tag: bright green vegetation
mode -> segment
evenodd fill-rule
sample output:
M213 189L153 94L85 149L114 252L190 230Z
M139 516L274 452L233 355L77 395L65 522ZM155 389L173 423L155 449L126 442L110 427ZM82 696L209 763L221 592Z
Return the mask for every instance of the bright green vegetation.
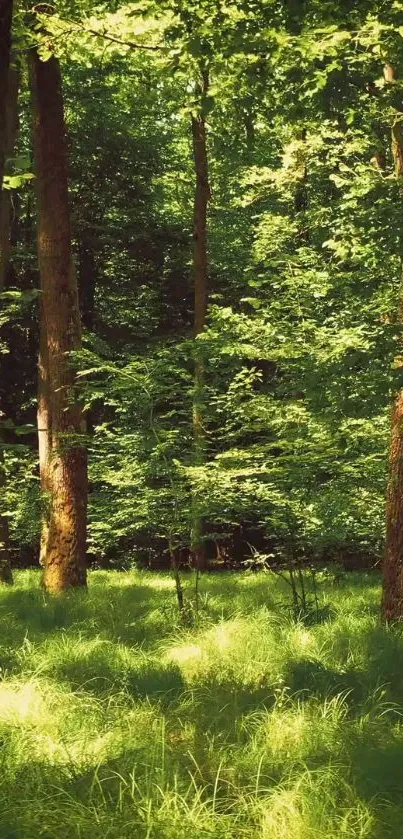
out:
M88 597L80 592L47 601L40 590L37 572L18 573L14 589L0 591L1 650L0 725L2 750L0 832L2 839L24 839L64 837L82 839L176 839L214 837L218 839L383 839L400 837L403 814L401 783L403 760L403 636L378 626L379 581L375 575L352 575L320 582L320 621L295 622L284 607L289 598L284 582L269 575L212 575L202 580L202 607L198 627L186 630L177 625L174 589L169 576L144 573L92 572Z
M167 0L102 4L65 0L39 19L49 34L40 45L45 59L53 48L61 67L69 148L73 243L83 320L83 351L79 353L80 387L88 414L90 558L123 566L128 556L169 561L168 544L189 549L193 498L197 495L211 558L218 543L234 559L250 556L249 548L311 558L382 555L390 403L403 378L393 359L401 356L401 327L398 322L402 247L402 196L390 132L402 113L403 21L401 2L302 0ZM24 180L11 190L16 218L7 291L0 390L6 485L0 507L9 520L12 550L38 557L40 513L37 468L36 413L39 279L36 259L34 181ZM193 209L195 185L191 117L202 114L206 122L207 150L212 197L208 207L208 309L205 333L194 342ZM192 413L195 356L203 358L205 373L203 420L206 435L204 464L194 465ZM31 116L25 75L20 94L20 130L13 167L13 179L32 168ZM210 96L200 97L201 70L210 72ZM28 16L16 47L27 44ZM396 82L387 82L385 64L395 69ZM132 42L161 49L130 48ZM230 539L242 533L235 551Z

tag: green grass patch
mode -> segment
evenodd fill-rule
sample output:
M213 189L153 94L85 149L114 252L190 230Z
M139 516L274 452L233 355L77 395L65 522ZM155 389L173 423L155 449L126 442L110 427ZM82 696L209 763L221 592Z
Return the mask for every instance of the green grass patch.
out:
M336 586L329 580L320 582L320 620L295 621L287 607L289 593L283 581L265 574L219 574L202 577L202 609L197 627L184 628L178 623L173 582L167 574L92 572L88 594L77 592L49 600L40 590L38 573L17 572L15 588L0 590L0 757L0 837L7 839L71 839L264 839L399 839L403 834L403 633L378 626L379 581L376 575L345 575Z

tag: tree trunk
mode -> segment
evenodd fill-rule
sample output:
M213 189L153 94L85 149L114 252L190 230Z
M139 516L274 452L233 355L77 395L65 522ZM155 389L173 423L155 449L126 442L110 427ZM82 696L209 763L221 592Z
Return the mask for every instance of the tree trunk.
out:
M12 72L10 68L11 34L13 5L12 0L0 0L0 293L4 288L5 276L8 260L9 224L9 212L7 208L9 204L9 195L3 188L3 182L6 157L10 149L10 136L12 129L12 123L10 119L10 109L13 104ZM10 557L8 520L6 516L0 514L0 583L12 583L12 577ZM0 442L0 492L5 488L4 457Z
M8 88L11 45L11 34L13 7L13 0L0 0L0 185L2 189L7 139L7 110Z
M245 109L243 112L243 121L245 129L246 146L248 154L252 153L255 147L256 139L256 134L255 130L254 117L251 109Z
M48 494L48 516L42 539L43 583L48 592L58 592L72 586L86 585L86 541L87 463L83 437L84 428L82 410L77 397L75 375L69 355L81 347L81 336L77 285L72 256L68 188L66 143L60 70L58 61L53 57L44 63L33 50L30 60L30 67L34 109L34 144L38 213L38 255L42 296L42 322L39 401L41 480L44 491Z
M308 176L307 176L306 153L306 143L307 135L306 128L303 128L298 131L297 138L301 145L298 151L296 165L297 163L297 180L294 201L294 206L297 213L303 214L306 212L308 203L307 186ZM299 237L306 240L305 225L304 223L303 229L299 231Z
M97 271L94 250L92 243L91 238L83 234L80 239L78 248L79 268L79 292L81 316L83 326L92 332L94 325L94 318L95 296Z
M19 125L18 114L18 96L20 79L19 68L9 65L6 99L6 109L3 152L4 156L3 175L7 173L7 159L13 155ZM9 190L2 189L0 196L0 293L5 288L11 248L11 199ZM12 583L12 577L8 520L6 516L0 515L0 582ZM0 448L0 490L5 487L4 459L3 452Z
M206 127L203 111L196 116L192 116L192 128L193 150L196 177L194 207L194 238L193 261L194 297L195 370L193 414L194 466L202 466L205 456L205 432L203 418L204 388L204 367L197 338L204 330L206 321L208 286L207 229L207 211L210 194L206 140ZM191 552L196 569L201 570L206 567L206 553L203 538L203 521L200 511L200 505L197 492L194 492L192 502L192 519ZM204 72L201 93L202 104L208 92L209 81L207 72Z
M383 570L382 619L386 621L394 621L403 618L403 390L401 389L396 396L392 411L390 452L389 457L389 472L386 508L386 538ZM400 184L400 195L403 200L403 135L401 129L400 108L396 108L397 112L392 129L392 151L395 167L396 178ZM403 324L403 229L400 233L401 248L401 280L399 314L399 321ZM394 68L387 64L384 70L385 81L390 84L395 82ZM403 371L403 362L398 359L398 367Z
M38 381L37 423L40 484L42 496L42 512L39 562L42 567L46 568L48 538L50 511L49 507L51 490L50 479L51 452L52 440L49 370L49 362L47 341L46 322L42 298L39 305L39 325L40 335L39 340Z
M9 66L8 83L6 105L6 122L4 154L3 174L8 174L7 160L13 156L15 149L16 140L19 127L18 99L20 80L20 74L18 66ZM9 190L2 190L0 201L0 291L5 287L10 256L11 246L11 212L12 208L11 199L11 195Z
M382 617L384 621L394 621L403 617L403 394L401 390L396 398L392 413L391 441L389 459L389 476L387 494L386 517L386 541L383 565L383 580Z

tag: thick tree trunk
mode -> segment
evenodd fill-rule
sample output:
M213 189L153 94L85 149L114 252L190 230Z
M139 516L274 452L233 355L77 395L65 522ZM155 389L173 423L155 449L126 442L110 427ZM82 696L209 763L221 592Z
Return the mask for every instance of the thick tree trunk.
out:
M34 143L38 212L38 254L43 306L40 370L40 390L39 411L42 470L41 479L44 490L48 495L48 518L42 541L42 559L44 566L44 587L51 592L58 592L72 586L86 585L86 540L87 466L83 435L84 427L81 407L77 398L74 372L69 354L81 347L81 336L77 284L72 260L65 130L59 62L53 57L44 63L34 51L29 58L34 107Z
M9 224L9 197L7 192L2 189L6 157L13 145L14 135L10 136L12 132L13 124L10 118L14 103L12 80L12 71L10 67L11 33L13 5L12 0L0 0L0 292L4 289L5 277L8 260ZM0 583L12 583L12 576L10 558L8 521L5 515L0 515ZM0 493L5 485L4 458L0 439Z
M392 412L391 429L391 437L389 459L389 473L386 508L386 538L383 570L382 620L387 621L393 621L403 618L403 390L399 390L396 396ZM401 108L397 108L395 122L392 128L392 151L394 160L396 177L400 185L401 200L403 197L403 134L401 129L400 112ZM400 234L401 242L401 283L399 313L399 321L403 323L403 229ZM385 82L395 83L395 75L394 68L387 64L384 69ZM399 360L399 366L403 371L403 363Z
M196 180L194 206L194 238L193 261L194 293L194 333L196 339L204 331L206 319L208 288L207 225L207 212L210 195L205 119L202 112L198 115L192 117L192 138ZM203 465L205 454L205 434L203 418L204 390L204 368L197 339L195 345L195 377L193 414L194 466ZM194 492L192 503L192 520L191 551L195 567L200 570L206 567L206 553L203 538L203 524L197 492ZM202 102L208 92L208 75L205 71L203 75Z

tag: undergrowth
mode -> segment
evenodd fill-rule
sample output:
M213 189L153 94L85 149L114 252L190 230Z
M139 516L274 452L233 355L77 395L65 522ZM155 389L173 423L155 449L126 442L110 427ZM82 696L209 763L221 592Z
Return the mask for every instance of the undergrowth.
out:
M403 834L403 634L378 626L379 582L377 576L360 574L319 582L320 609L316 621L295 621L286 606L289 595L285 581L262 574L204 575L201 581L201 608L197 625L186 629L178 623L173 582L166 574L92 572L88 592L49 599L42 594L36 572L19 572L13 589L0 590L0 755L0 837L7 839L71 839L271 839L399 839Z

